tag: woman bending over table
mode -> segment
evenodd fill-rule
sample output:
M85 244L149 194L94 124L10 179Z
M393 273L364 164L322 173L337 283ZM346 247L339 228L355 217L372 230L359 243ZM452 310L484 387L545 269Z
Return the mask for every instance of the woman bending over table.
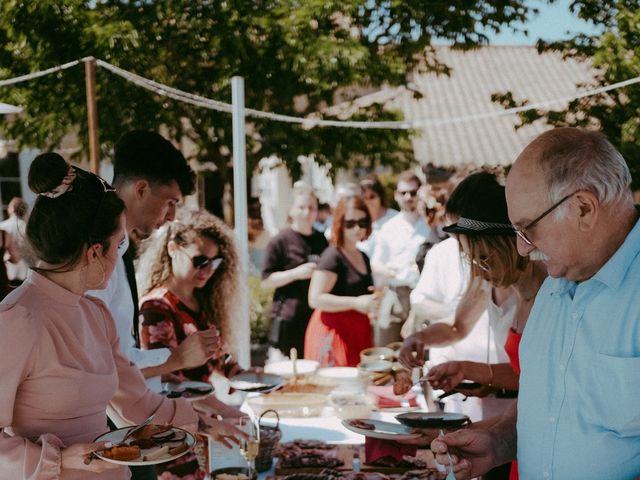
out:
M129 478L129 468L100 460L89 461L90 452L104 447L104 443L92 443L93 439L108 431L106 411L108 404L131 424L138 424L154 413L156 423L168 423L216 436L243 434L232 426L196 413L185 400L165 398L148 390L141 373L121 354L114 321L106 305L97 299L83 295L87 290L105 288L118 257L118 246L124 239L124 205L113 188L96 175L72 166L54 152L37 156L29 170L29 186L38 196L26 229L27 240L37 263L23 284L7 296L0 306L0 377L2 381L0 392L0 477L10 479L103 479L116 480Z
M141 290L140 323L141 349L175 348L189 336L196 332L214 328L219 330L223 339L229 340L234 335L233 310L238 302L237 294L238 278L238 259L232 232L220 219L204 211L184 211L179 214L179 218L163 227L158 235L146 243L140 261L138 284ZM201 367L174 372L175 381L197 381L212 383L212 374L230 377L243 370L224 347ZM156 467L157 472L171 472L171 477L166 474L162 478L182 478L193 474L195 479L204 478L206 472L199 468L195 454L188 454L172 463ZM211 396L200 402L206 402L210 410L227 417L239 417L244 414Z

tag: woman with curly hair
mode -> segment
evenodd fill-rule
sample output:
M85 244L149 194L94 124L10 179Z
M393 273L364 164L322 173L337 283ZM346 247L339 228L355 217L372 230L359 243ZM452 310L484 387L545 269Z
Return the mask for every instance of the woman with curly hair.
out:
M140 340L142 349L175 348L188 336L198 331L215 328L228 343L233 334L232 321L232 310L237 304L237 295L239 263L232 231L218 218L204 211L186 212L180 214L178 219L170 223L144 245L144 251L140 258L138 283L141 295L140 318ZM225 348L201 367L174 372L179 381L201 381L211 383L211 375L222 375L228 378L240 372L241 368ZM203 479L205 472L199 469L194 455L188 455L171 464L162 465L162 471L157 469L160 479L183 478ZM242 415L238 410L226 406L212 397L208 397L207 401L214 410L225 417Z

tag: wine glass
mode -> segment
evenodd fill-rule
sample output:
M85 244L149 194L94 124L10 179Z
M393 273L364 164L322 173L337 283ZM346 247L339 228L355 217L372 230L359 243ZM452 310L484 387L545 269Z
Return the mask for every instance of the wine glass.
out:
M248 438L242 438L240 445L240 452L248 463L248 477L253 480L255 468L255 459L258 454L260 441L259 426L255 417L240 417L240 427L244 432L248 434Z

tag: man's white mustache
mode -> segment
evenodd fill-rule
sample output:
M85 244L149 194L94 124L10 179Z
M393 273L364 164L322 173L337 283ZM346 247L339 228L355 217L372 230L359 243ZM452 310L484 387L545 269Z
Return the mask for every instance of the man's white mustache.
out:
M530 260L537 261L546 261L550 260L550 257L538 250L534 250L528 254Z

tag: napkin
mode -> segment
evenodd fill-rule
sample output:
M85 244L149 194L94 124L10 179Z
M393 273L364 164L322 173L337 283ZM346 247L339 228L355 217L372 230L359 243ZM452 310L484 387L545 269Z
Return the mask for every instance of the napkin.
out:
M417 446L399 444L394 441L374 438L365 436L365 463L370 464L374 463L378 461L381 465L392 466L397 462L402 460L403 456L415 456L417 451Z
M417 406L416 395L411 391L403 395L395 395L393 392L393 386L369 386L367 390L376 400L376 404L378 408L390 408L403 406L404 401L408 402L409 407Z

